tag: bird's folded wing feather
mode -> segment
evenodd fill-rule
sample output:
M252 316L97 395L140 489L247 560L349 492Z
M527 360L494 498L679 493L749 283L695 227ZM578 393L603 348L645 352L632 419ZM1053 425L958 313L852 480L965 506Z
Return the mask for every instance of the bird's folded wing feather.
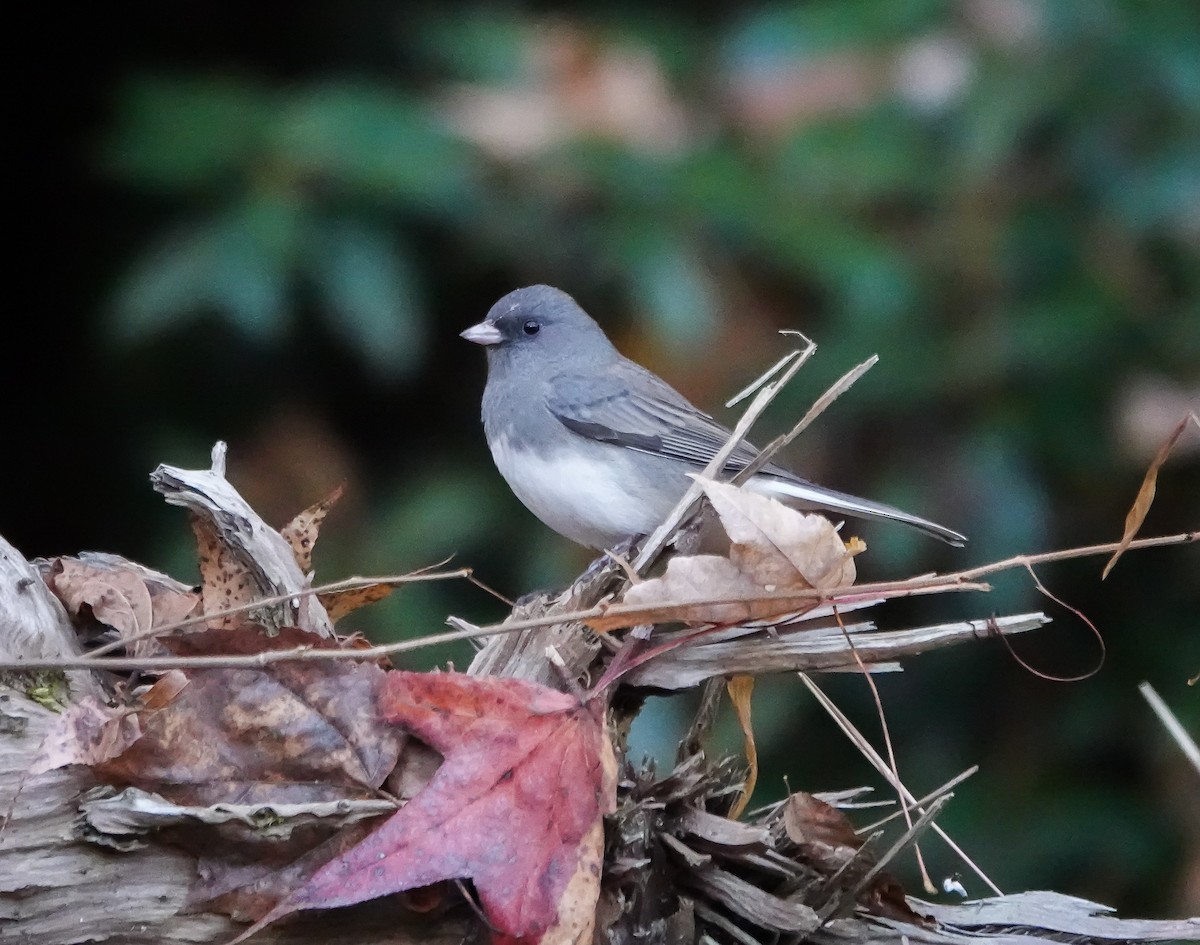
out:
M626 362L611 369L585 377L558 375L550 380L547 406L551 413L570 430L587 438L686 463L699 468L704 467L729 438L730 431L709 416L701 412L659 378L631 362ZM725 468L728 473L744 468L758 453L752 445L742 443L734 450Z
M705 467L731 434L729 430L696 408L659 378L626 360L612 368L583 377L559 375L551 379L546 402L551 414L573 432L589 439L687 463L696 468ZM966 539L960 533L892 507L816 485L774 464L768 464L753 481L763 483L760 490L799 508L820 508L862 517L886 519L908 524L954 545L962 545ZM743 469L759 452L751 445L743 442L733 452L723 469L727 475Z

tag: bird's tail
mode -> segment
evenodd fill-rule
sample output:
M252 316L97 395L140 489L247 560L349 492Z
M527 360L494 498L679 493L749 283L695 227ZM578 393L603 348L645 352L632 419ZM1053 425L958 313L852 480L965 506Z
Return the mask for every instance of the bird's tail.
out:
M926 534L958 547L965 545L967 538L958 532L893 507L833 490L796 477L783 478L767 472L755 475L747 485L750 490L775 498L789 505L801 508L826 510L856 517L893 521L918 529Z

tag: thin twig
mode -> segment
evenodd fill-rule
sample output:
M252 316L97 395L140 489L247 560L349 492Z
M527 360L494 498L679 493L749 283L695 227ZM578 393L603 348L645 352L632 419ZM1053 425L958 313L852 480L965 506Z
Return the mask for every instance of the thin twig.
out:
M806 673L798 673L800 679L847 735L873 767L891 784L891 773L884 761L853 724ZM996 895L1004 894L974 862L949 836L938 824L933 823L931 828ZM907 802L919 809L911 792L901 784L893 783L893 787L900 791Z
M1200 772L1200 749L1197 744L1184 728L1172 711L1161 698L1149 682L1143 681L1138 687L1140 692L1191 764Z
M290 660L307 661L352 659L373 660L399 653L455 641L564 623L582 622L608 614L641 611L643 607L621 609L625 606L608 604L586 609L434 634L417 639L359 649L314 649L305 647L239 656L189 657L129 657L96 659L91 656L0 660L0 670L73 669L113 670L186 668L251 667ZM934 575L914 580L859 585L834 594L805 590L763 595L754 600L787 599L812 599L822 602L843 604L865 598L878 597L885 592L891 597L954 591L990 590L987 584L967 583L967 578L1022 566L1029 561L1052 561L1109 553L1115 548L1116 542L1031 556L1017 556L998 563L940 576ZM1190 543L1200 539L1200 532L1187 532L1174 535L1135 540L1128 548L1133 549ZM725 597L687 603L691 605L714 605L743 602ZM197 623L206 618L189 619L188 623ZM438 578L458 575L448 572Z
M760 375L753 381L727 401L724 406L728 409L732 408L758 390L775 376L796 354L795 349L779 359L775 364ZM816 345L805 336L806 348L811 348L815 353Z
M908 809L912 810L923 807L932 802L942 795L948 793L959 784L978 772L979 766L973 765L945 783L929 792L921 798L910 804L903 805ZM871 824L856 829L855 834L862 835L874 831L896 818L902 816L902 810L899 809ZM874 802L875 806L881 802Z
M1120 546L1120 542L1107 543L1028 555L1018 555L1000 561L953 573L953 577L964 580L971 580L990 574L1014 568L1091 556L1112 552ZM1195 530L1171 535L1136 540L1128 545L1129 549L1155 547L1200 542L1200 532Z
M811 340L805 349L798 349L785 357L784 362L791 361L780 376L762 388L742 416L725 443L712 458L701 474L704 478L717 478L729 457L743 440L750 428L783 387L787 384L808 359L816 349ZM640 574L658 555L668 540L691 511L701 494L701 487L694 480L661 525L651 535L632 563Z
M819 397L795 426L786 433L772 440L747 467L739 472L733 479L734 484L741 484L770 462L772 457L801 433L821 414L879 360L878 355L872 355L869 359L859 364L844 375Z
M840 613L835 607L835 616L839 628L857 667L870 690L880 724L887 756L887 762L892 775L893 784L901 784L894 748L881 697L871 674L865 665L851 636L844 624ZM932 894L937 892L929 876L919 845L914 845L914 852L923 885L927 893ZM909 831L913 830L914 826L910 811L901 798L901 811Z
M906 831L895 842L857 883L852 893L852 898L856 898L885 867L896 856L907 846L915 843L922 832L935 826L934 818L954 795L950 792L937 798Z

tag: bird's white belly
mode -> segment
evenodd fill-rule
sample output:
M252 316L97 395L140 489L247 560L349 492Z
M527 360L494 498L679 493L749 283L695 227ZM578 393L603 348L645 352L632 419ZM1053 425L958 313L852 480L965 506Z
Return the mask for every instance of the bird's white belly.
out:
M647 483L634 458L618 447L587 443L573 450L546 454L511 447L507 438L498 436L489 444L497 468L521 502L551 529L578 543L597 549L610 548L631 535L648 534L661 522L683 490L683 484Z

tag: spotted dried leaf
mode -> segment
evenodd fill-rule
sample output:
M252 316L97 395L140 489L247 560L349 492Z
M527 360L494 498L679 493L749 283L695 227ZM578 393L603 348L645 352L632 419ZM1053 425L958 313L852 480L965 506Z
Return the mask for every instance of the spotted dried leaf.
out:
M72 764L91 765L106 761L122 753L141 736L141 731L136 714L127 706L108 706L92 696L86 696L67 707L57 718L45 738L37 755L30 764L29 773L35 775Z
M324 607L331 621L336 622L348 614L365 606L383 599L390 595L395 588L393 584L379 582L347 590L322 593L318 596L320 602Z
M320 526L330 510L343 495L345 487L344 483L336 488L324 499L301 512L279 531L291 547L301 571L307 574L312 568L312 552L318 537Z
M187 669L187 684L168 707L140 714L144 737L123 754L99 767L98 773L107 780L156 791L179 803L215 803L236 797L240 803L321 801L343 795L343 790L369 795L394 768L404 736L378 719L374 708L384 672L372 664L341 660L273 663L260 667ZM232 628L214 628L168 640L172 653L183 656L251 654L298 647L337 648L337 644L313 633L289 627L273 634L251 623Z
M190 520L197 541L203 612L207 614L220 613L251 605L259 596L257 583L208 519L192 513ZM208 619L208 627L235 627L244 620L244 615L230 614L223 617Z

